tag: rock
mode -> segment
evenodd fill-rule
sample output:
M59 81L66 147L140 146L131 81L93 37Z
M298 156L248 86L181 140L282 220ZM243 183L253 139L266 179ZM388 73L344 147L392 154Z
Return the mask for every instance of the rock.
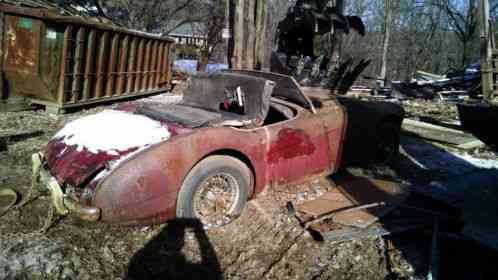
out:
M0 250L3 252L0 255L0 279L75 279L81 271L80 267L81 263L77 255L47 238L41 237L21 238L3 239L0 243Z

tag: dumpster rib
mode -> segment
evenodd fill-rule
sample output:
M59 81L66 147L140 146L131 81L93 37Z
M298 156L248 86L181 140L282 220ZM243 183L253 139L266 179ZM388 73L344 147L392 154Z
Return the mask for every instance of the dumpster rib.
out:
M131 43L130 60L128 66L127 81L126 92L127 94L133 92L134 86L134 80L135 76L134 72L136 68L137 60L137 43L138 39L134 37Z
M147 89L150 90L154 88L154 83L156 74L157 60L158 46L157 42L153 42L152 45L152 55L150 69L150 73L151 73L149 78L148 83Z
M82 77L83 66L85 59L84 55L85 47L84 48L86 33L86 28L80 28L77 33L76 41L75 60L73 70L73 78L71 94L71 103L75 103L80 100L81 96L82 84L83 75Z
M60 73L59 91L58 98L58 104L63 105L67 99L65 97L68 85L67 78L66 74L67 74L69 69L70 49L71 40L73 27L71 25L67 25L64 34L63 48L62 53L62 60L61 58L62 63Z
M167 63L169 58L168 57L167 53L168 54L170 50L170 46L168 45L164 46L164 47L166 54L166 55L163 56L163 65L164 69L161 73L161 80L159 81L161 84L168 79L169 71L170 71L168 63Z
M154 89L160 88L159 87L159 83L163 68L163 60L162 60L164 53L164 45L166 45L162 42L159 42L158 45L158 54L157 61L158 63L156 68L157 73L155 77L154 84Z
M120 49L119 56L120 54L118 69L119 74L118 72L116 91L119 96L123 94L125 90L125 85L127 73L126 74L127 69L126 66L129 48L129 36L127 35L123 37L122 43Z
M85 69L84 80L82 100L80 101L86 101L89 99L91 90L93 87L93 83L94 79L93 75L94 65L94 61L96 46L96 30L92 29L89 33L87 44L86 62Z
M150 73L150 69L151 49L151 43L153 43L149 40L148 42L147 40L145 55L144 72L143 79L141 85L140 91L146 91L148 86L148 82Z
M138 51L138 60L136 70L136 77L135 81L134 90L135 92L139 92L141 88L143 73L144 58L145 46L145 39L141 39L139 44Z
M103 96L104 86L106 78L106 61L108 49L109 41L109 34L108 32L104 32L101 37L99 48L99 54L97 64L97 72L95 92L95 98L99 98Z
M115 83L117 67L119 44L120 35L116 33L112 36L112 40L110 52L109 64L107 72L107 84L106 91L105 95L109 97L113 95Z

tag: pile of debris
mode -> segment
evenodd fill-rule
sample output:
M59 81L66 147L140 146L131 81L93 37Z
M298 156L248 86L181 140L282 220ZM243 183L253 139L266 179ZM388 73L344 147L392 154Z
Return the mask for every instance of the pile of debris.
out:
M452 72L445 75L438 75L420 71L417 72L414 78L410 81L393 81L393 86L402 96L426 99L437 99L442 101L457 102L468 98L469 97L477 97L480 91L481 75L480 64L472 64L463 71Z

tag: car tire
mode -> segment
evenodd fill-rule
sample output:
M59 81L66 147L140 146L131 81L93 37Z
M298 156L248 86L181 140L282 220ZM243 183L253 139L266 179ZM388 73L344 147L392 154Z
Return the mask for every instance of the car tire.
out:
M379 126L376 144L376 162L385 164L390 162L397 156L399 152L400 138L400 125L394 121L386 121Z
M229 223L236 219L242 212L253 188L253 176L251 171L245 163L233 157L227 156L216 155L207 157L198 163L188 174L184 180L178 196L176 211L177 218L192 219L198 219L207 227L218 227ZM222 209L217 213L211 214L212 211L217 212L218 207Z

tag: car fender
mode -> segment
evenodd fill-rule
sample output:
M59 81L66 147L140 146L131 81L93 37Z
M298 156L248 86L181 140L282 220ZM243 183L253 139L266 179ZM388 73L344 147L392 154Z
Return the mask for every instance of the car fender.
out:
M255 174L255 193L261 191L268 182L267 170L265 160L265 149L261 147L269 141L265 137L264 129L247 131L226 127L198 129L189 134L179 135L165 142L160 143L141 152L122 163L116 168L98 185L94 197L94 205L102 210L102 220L111 223L149 223L158 224L175 217L177 195L185 177L195 164L207 156L222 151L235 151L244 155L251 163L251 168Z

